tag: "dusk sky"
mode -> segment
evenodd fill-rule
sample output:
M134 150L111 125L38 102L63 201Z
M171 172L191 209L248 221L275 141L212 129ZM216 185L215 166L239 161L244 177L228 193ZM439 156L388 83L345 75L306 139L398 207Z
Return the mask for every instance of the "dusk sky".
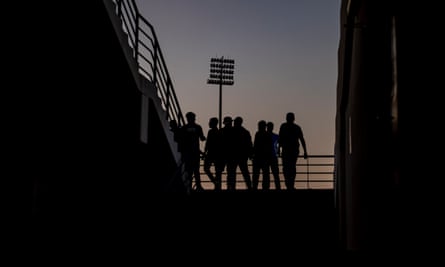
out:
M183 113L190 111L197 113L197 121L207 134L209 117L219 117L219 86L206 84L209 77L210 61L212 57L223 57L235 60L234 85L222 87L222 116L241 116L244 120L243 124L250 132L253 138L257 129L257 122L261 120L272 121L275 125L275 133L284 121L287 112L294 112L296 116L296 123L302 127L309 155L334 154L336 95L337 71L337 53L339 42L339 31L340 0L138 0L138 5L142 14L154 27Z

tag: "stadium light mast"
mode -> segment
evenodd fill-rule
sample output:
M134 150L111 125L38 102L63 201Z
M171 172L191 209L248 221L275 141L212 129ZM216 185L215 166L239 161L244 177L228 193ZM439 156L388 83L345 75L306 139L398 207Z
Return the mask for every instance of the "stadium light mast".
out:
M234 65L235 61L232 59L226 59L223 57L219 58L211 58L210 63L210 76L208 80L207 79L207 84L219 84L219 128L223 127L222 126L222 85L233 85L234 83L233 77L234 71Z

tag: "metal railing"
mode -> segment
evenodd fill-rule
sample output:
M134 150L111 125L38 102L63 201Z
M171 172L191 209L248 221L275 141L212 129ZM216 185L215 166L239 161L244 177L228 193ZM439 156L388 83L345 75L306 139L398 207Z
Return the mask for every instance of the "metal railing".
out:
M297 173L295 183L295 189L334 189L334 171L335 164L334 159L334 155L308 155L307 159L304 159L301 155L298 159L297 164ZM212 190L215 186L213 184L205 173L203 167L203 161L201 161L200 173L202 186L206 189ZM241 173L238 167L236 179L236 188L242 190L247 188ZM281 158L279 158L279 167L280 185L282 190L286 189L284 181L284 176L282 170L282 165ZM225 169L222 175L222 190L226 189L227 179L227 174ZM270 171L270 189L272 190L276 189L274 183L274 179L272 174ZM261 190L262 177L262 173L260 173L259 180L259 190ZM249 159L249 165L250 176L252 176L252 163ZM211 168L212 173L215 173L215 169L213 165ZM193 187L195 182L193 181Z
M128 34L128 44L133 50L133 55L138 67L138 72L144 77L155 85L157 91L157 95L161 100L161 104L167 115L166 120L176 120L179 126L184 125L184 119L173 86L172 81L167 68L154 28L140 13L135 0L113 0L116 5L116 14L121 18L123 30Z

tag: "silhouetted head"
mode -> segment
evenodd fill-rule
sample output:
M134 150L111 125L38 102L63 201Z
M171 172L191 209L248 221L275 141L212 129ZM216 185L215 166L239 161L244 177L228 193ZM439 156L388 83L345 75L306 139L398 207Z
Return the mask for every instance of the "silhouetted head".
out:
M230 116L226 116L225 118L224 116L223 123L225 126L231 126L232 124L232 118Z
M293 112L288 112L290 113L287 113L286 117L286 121L289 122L294 122L295 120L295 116Z
M262 120L261 119L258 123L258 130L261 131L265 131L266 129L266 121Z
M176 120L171 120L169 124L171 129L173 130L178 128L178 124Z
M194 122L196 118L196 117L195 113L191 112L187 112L186 115L185 115L188 122Z
M274 126L273 122L268 122L266 126L267 131L272 132L274 127Z
M243 119L239 116L235 118L234 121L234 126L241 126L243 122Z
M218 118L214 117L213 117L209 119L209 127L212 128L217 127L218 121L219 121Z

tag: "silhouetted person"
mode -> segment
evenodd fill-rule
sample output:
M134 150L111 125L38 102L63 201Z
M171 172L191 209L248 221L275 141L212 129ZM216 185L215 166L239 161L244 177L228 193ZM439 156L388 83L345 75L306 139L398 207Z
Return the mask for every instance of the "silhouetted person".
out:
M250 176L250 172L248 168L248 158L252 156L253 148L252 139L249 131L242 126L243 119L240 117L236 117L234 120L232 140L231 145L230 143L231 151L229 157L227 168L227 184L228 190L236 190L236 172L238 165L241 172L244 180L248 189L252 188L251 180Z
M201 153L200 146L200 141L205 141L206 137L204 136L202 127L195 122L197 116L192 112L187 112L186 117L187 123L182 127L180 129L181 136L180 134L181 139L180 143L182 143L181 148L182 156L184 161L186 174L186 181L188 189L191 189L192 182L193 176L195 179L196 190L203 190L201 183L200 174L200 157Z
M272 152L272 156L270 159L270 169L273 175L274 179L275 189L280 191L281 187L279 173L279 169L278 158L279 152L278 141L279 135L273 132L274 126L273 122L268 122L266 126L266 131L271 135L272 141L272 148L273 146Z
M272 137L266 130L266 121L260 120L258 123L258 129L255 135L253 147L253 161L252 182L252 186L255 191L258 187L260 170L262 173L263 178L262 181L262 189L267 191L270 187L270 176L269 172L270 160L273 155L273 148Z
M233 152L233 138L234 140L233 133L234 135L233 126L233 121L230 116L226 116L223 120L224 125L219 131L219 143L220 147L219 154L220 152L219 159L220 159L216 165L216 170L215 177L217 181L222 181L222 174L228 163L231 159L231 156Z
M221 160L220 145L218 123L218 118L214 117L209 119L209 129L207 134L207 138L204 149L204 171L212 182L213 182L215 186L215 190L221 190L221 176L214 175L211 171L211 166L213 165L216 171L216 169Z
M284 174L286 188L289 190L293 190L296 177L296 167L297 161L299 154L299 148L300 142L303 148L304 152L303 156L306 160L307 156L307 152L306 145L302 130L300 126L294 123L295 117L294 113L290 112L286 116L286 122L280 126L279 134L279 138L278 142L281 149L282 160L283 176Z

